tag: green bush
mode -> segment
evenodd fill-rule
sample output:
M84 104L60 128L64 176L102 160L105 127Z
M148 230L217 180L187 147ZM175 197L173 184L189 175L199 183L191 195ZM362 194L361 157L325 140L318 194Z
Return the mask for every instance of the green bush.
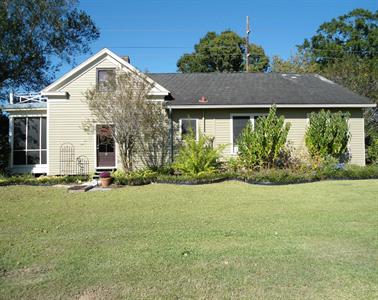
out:
M333 168L330 167L326 168L320 169L316 171L316 178L319 179L369 179L378 178L378 165L362 166L353 165L349 165L341 166L337 165Z
M25 175L20 175L5 177L0 177L0 186L13 185L21 184L32 185L45 185L66 184L72 184L74 183L79 184L85 182L89 180L90 176L45 176L33 177L30 173Z
M212 173L203 173L195 175L188 175L190 174L182 175L159 175L156 180L157 183L162 183L183 184L204 184L220 182L225 180L230 179L236 178L236 176L231 173L216 173L210 172Z
M367 150L367 154L368 158L369 161L374 164L378 164L378 137L374 137L370 145Z
M203 134L199 134L198 142L195 138L194 134L189 134L185 136L185 137L178 154L172 166L176 172L177 171L182 174L197 175L203 173L210 173L215 172L220 165L220 161L221 153L224 148L223 145L216 147L213 146L213 139Z
M340 161L348 161L348 150L347 148L350 137L348 125L349 113L338 112L332 113L329 111L321 110L319 113L313 112L310 114L309 125L306 132L305 138L305 142L310 155L314 158L318 156L324 159L330 156Z
M240 179L249 183L272 184L289 184L309 182L316 180L316 177L314 176L314 172L297 171L289 169L261 169L260 171L250 172L239 176L239 180Z
M267 167L269 168L280 164L280 158L284 157L283 152L285 152L285 147L288 133L290 129L290 123L285 124L285 120L283 116L277 116L276 111L276 106L272 106L268 115L257 118L254 129L250 123L242 132L237 142L238 148L238 158L242 167L249 170L258 167Z
M113 179L113 183L120 185L143 185L148 184L154 181L155 181L156 177L157 177L157 173L148 169L144 170L140 170L132 172L127 173L121 170L117 170L113 172L112 173L111 175Z

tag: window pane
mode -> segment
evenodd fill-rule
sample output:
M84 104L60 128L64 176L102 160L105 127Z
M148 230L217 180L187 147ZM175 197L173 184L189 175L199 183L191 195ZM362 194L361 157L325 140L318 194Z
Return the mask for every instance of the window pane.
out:
M46 118L41 118L41 149L46 149L46 143L47 145L46 138Z
M108 81L115 75L115 70L98 70L98 79L97 77L98 83L97 81L99 89L102 90L106 89L105 84Z
M185 135L191 133L195 135L196 135L197 129L196 127L197 123L195 119L184 119L186 120L182 120L181 125L181 131L182 135Z
M46 164L47 162L47 152L46 150L42 150L41 153L41 164Z
M26 163L26 151L13 151L13 164L16 165L25 165Z
M27 151L27 164L39 164L40 162L40 152L38 151Z
M27 142L28 140L27 148L30 149L39 149L40 147L40 118L28 118L28 131Z
M15 118L14 121L14 149L17 150L24 150L25 148L26 142L25 144L26 136L26 118Z
M250 122L250 117L248 116L234 116L233 119L233 144L236 145L237 140L239 137L244 128L247 126L248 122Z

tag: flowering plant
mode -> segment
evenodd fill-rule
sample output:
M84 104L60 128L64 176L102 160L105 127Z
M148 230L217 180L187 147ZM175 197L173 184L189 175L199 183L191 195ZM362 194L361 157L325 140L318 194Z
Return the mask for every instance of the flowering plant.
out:
M102 171L99 175L100 178L107 178L111 177L109 172L105 171L103 173Z

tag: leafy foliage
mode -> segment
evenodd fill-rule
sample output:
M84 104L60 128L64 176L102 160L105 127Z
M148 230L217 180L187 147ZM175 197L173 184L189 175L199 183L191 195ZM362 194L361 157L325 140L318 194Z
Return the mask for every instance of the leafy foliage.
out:
M0 7L0 90L3 94L11 89L19 88L28 90L39 89L50 82L53 78L52 74L59 69L60 64L55 64L54 61L58 61L71 63L73 58L80 54L90 52L89 43L99 38L99 32L89 15L78 9L78 0L13 0L11 1L1 1Z
M372 140L371 144L368 148L367 152L368 156L368 160L372 163L378 164L378 136L375 136Z
M151 170L148 169L125 173L123 170L118 170L114 171L111 175L115 184L122 185L143 185L148 184L156 180L157 174L157 173Z
M195 50L193 53L185 54L178 60L177 64L178 70L185 73L198 72L239 72L245 69L244 63L245 43L244 39L234 32L227 30L218 35L214 32L209 32L194 46ZM253 44L249 45L250 57L250 72L259 72L266 71L269 65L269 60L262 47Z
M319 73L319 68L317 64L310 59L309 55L305 52L301 51L290 57L289 59L285 60L277 56L273 56L270 68L271 72L278 73Z
M348 150L347 148L350 137L348 125L349 113L338 112L332 113L329 111L322 110L319 112L311 112L309 120L309 125L306 131L305 138L305 142L308 150L311 156L314 157L318 156L325 159L329 156L341 160L348 160L347 154Z
M13 185L23 184L30 185L47 185L64 184L68 184L81 183L89 180L89 176L47 176L33 177L30 173L25 175L18 175L7 177L0 176L0 186Z
M378 42L378 11L373 12L363 9L355 9L350 12L337 18L335 18L328 22L321 24L315 35L310 40L306 39L303 44L299 46L299 49L309 52L312 56L313 60L322 65L334 64L336 59L341 59L346 55L352 55L364 59L371 59L377 56Z
M184 174L197 175L204 173L210 173L215 172L220 163L221 152L224 148L224 144L216 147L213 146L213 139L201 133L200 133L197 141L194 134L189 134L185 135L183 143L175 160L172 166L175 170L179 172Z
M237 142L238 148L238 159L242 168L251 169L257 167L272 167L277 165L278 160L285 148L287 137L290 127L290 123L285 123L285 120L283 116L277 116L276 111L276 106L272 106L268 115L259 117L256 121L254 128L251 123L243 130Z
M9 160L10 148L8 137L9 124L9 120L6 116L2 114L1 109L0 112L0 174L4 173L4 174L8 173Z

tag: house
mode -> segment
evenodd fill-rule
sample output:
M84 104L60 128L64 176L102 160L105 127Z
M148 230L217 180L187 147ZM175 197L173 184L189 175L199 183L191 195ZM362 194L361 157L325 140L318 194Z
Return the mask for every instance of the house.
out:
M304 139L309 113L322 109L349 111L351 115L349 126L351 137L349 147L352 164L365 165L364 123L363 109L376 106L366 98L358 95L318 75L304 74L246 73L210 73L174 74L148 74L149 80L155 84L148 98L163 102L169 115L179 126L181 133L192 127L196 133L203 132L214 137L215 144L227 144L223 155L230 157L238 152L234 141L248 122L254 122L256 117L266 114L273 104L277 105L278 113L284 115L291 127L288 138L296 151L301 151L305 149ZM92 133L85 132L82 123L91 116L85 101L85 91L106 79L116 69L138 71L130 64L129 60L116 55L108 49L103 49L44 89L36 95L13 96L10 103L3 108L10 115L11 170L18 173L28 172L51 175L62 174L75 174L91 172L101 169L116 169L120 164L117 154L117 146L111 138L103 139L108 133L109 128L98 123Z

